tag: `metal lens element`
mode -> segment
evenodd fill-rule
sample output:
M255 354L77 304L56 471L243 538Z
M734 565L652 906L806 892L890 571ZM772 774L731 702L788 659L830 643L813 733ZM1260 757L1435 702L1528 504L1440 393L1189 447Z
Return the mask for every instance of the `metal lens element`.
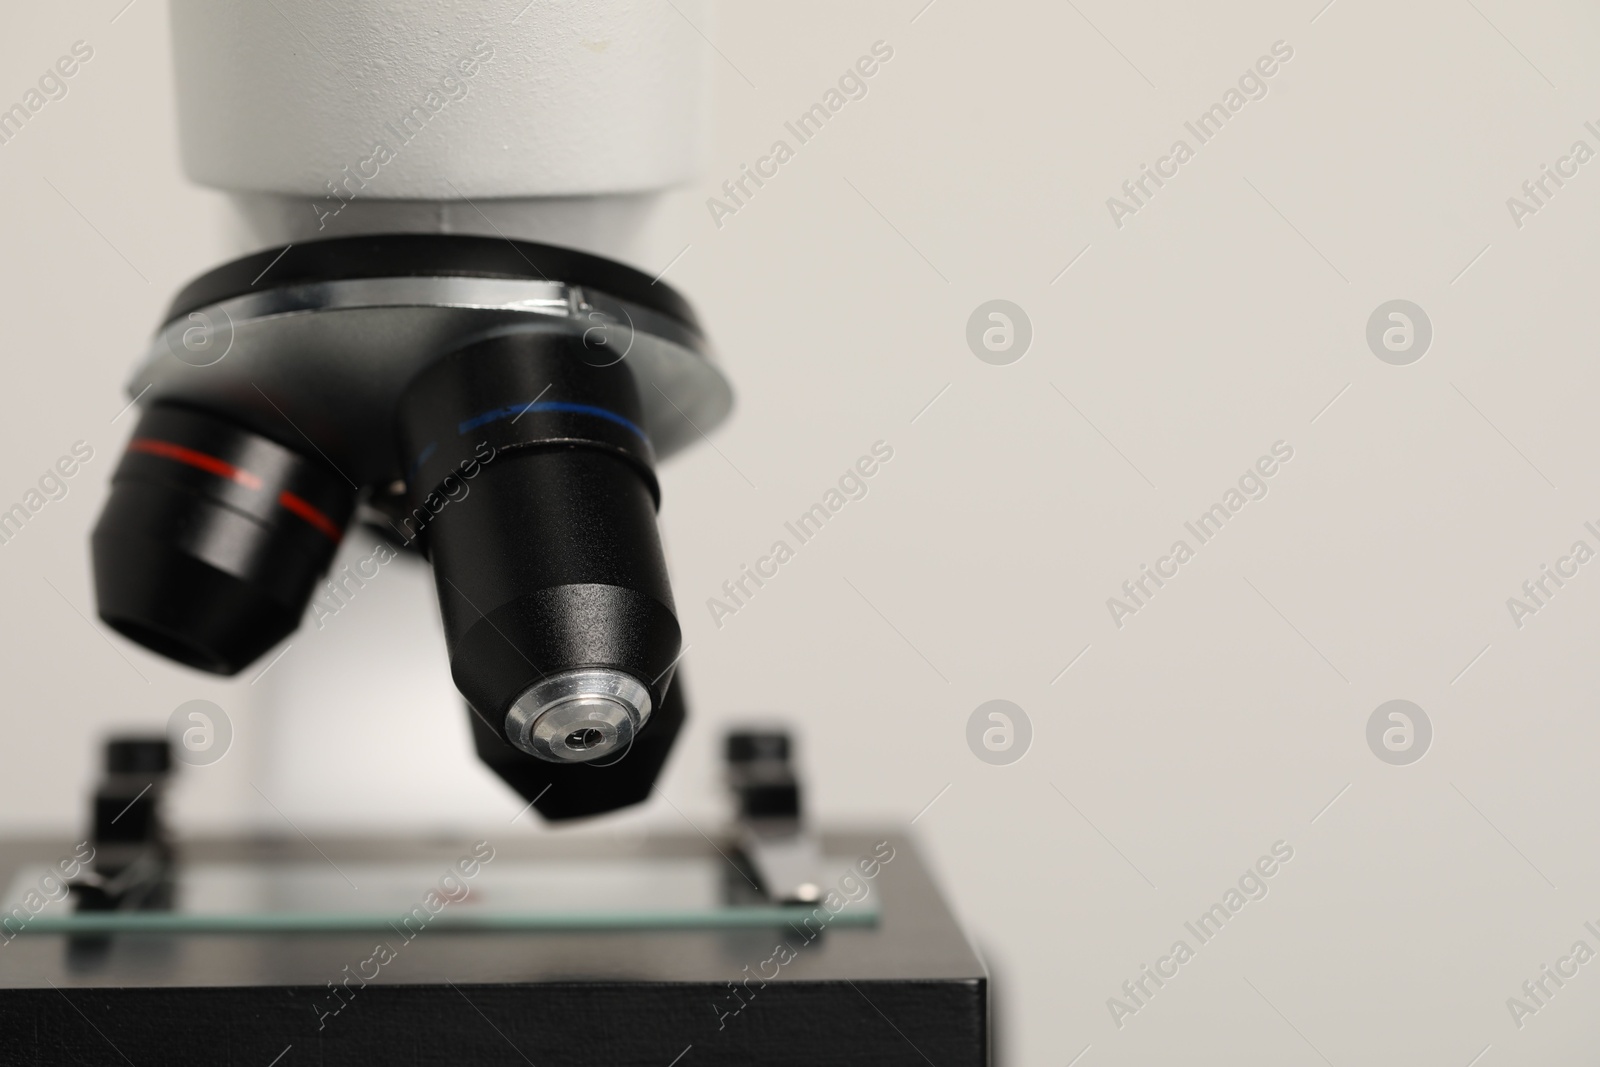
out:
M548 677L528 688L513 704L506 717L506 734L517 748L538 758L561 763L588 762L625 752L650 715L651 699L647 689L628 674L608 669L585 669Z

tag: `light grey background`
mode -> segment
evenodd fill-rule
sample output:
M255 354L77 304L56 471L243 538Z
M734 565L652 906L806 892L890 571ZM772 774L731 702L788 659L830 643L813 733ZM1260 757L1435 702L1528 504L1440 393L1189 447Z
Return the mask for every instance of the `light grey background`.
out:
M1600 922L1600 792L1594 776L1600 563L1591 563L1519 630L1505 602L1600 520L1592 324L1600 161L1591 162L1519 229L1505 202L1600 120L1599 12L1571 0L1142 4L895 0L723 6L713 39L715 122L703 181L679 194L640 259L695 299L739 392L732 422L664 470L664 524L687 642L694 719L652 805L584 832L719 824L716 741L727 723L774 715L799 724L814 809L831 822L909 821L998 977L1007 1062L1019 1064L1276 1063L1497 1065L1586 1063L1600 1035L1600 963L1589 963L1519 1030L1505 1002ZM96 56L0 155L4 377L0 499L7 506L79 438L96 459L0 553L6 736L0 818L8 829L80 825L97 737L111 725L159 728L180 702L210 698L232 716L235 748L214 766L185 768L177 809L185 829L488 826L500 833L545 833L471 756L424 574L392 566L322 630L303 629L269 673L224 683L170 667L94 627L85 540L131 420L118 386L175 287L236 249L220 197L187 186L177 169L165 12L157 0L102 0L8 10L0 40L0 100L9 103L79 38ZM881 438L895 458L744 610L715 627L704 603ZM738 215L715 227L704 202L880 39L895 57ZM1105 604L1280 439L1295 456L1136 616L1117 629ZM1295 851L1268 886L1119 1030L1106 1002L1158 956L1280 839ZM1105 201L1159 156L1277 40L1295 56L1120 230ZM991 298L1017 302L1033 321L1032 350L1010 367L981 363L966 346L967 316ZM1380 762L1364 739L1371 711L1397 697L1417 702L1433 721L1432 751L1409 767ZM1433 347L1410 367L1381 363L1364 342L1372 309L1403 297L1429 313ZM1033 723L1025 759L991 766L967 749L968 716L987 699L1016 701Z

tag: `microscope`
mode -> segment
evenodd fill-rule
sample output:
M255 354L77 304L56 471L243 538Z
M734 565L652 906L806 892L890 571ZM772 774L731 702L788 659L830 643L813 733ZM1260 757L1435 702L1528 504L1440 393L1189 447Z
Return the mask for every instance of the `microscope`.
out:
M684 718L672 684L682 642L657 526L656 461L718 424L732 397L688 304L661 281L597 256L516 239L433 233L334 237L271 248L207 272L179 294L131 388L142 408L92 539L97 608L107 625L156 653L202 671L232 676L258 660L299 626L348 526L363 521L388 537L394 551L418 551L432 564L454 682L465 697L481 759L550 819L596 814L644 799Z
M357 525L380 535L379 562L410 552L431 566L450 665L480 760L550 822L600 815L647 799L685 722L680 629L659 532L657 463L712 432L730 413L733 394L691 305L661 278L626 262L668 188L693 177L702 106L707 5L687 0L519 0L478 6L421 0L171 0L181 154L189 178L223 192L257 251L200 274L172 299L126 387L139 413L90 540L98 617L121 636L192 670L232 677L261 660L303 623L318 589L363 575L329 573L340 543ZM0 842L0 883L24 903L0 916L0 1044L30 1062L302 1063L873 1063L988 1062L987 977L908 842L894 835L817 834L807 822L789 734L765 728L728 736L724 764L736 811L731 831L652 840L622 856L595 840L263 839L174 840L160 812L173 765L164 739L121 736L108 744L88 837L65 852L49 842Z
M665 282L599 253L524 239L552 228L600 246L642 222L660 188L688 177L701 71L670 6L644 17L619 4L584 4L586 20L530 10L444 17L422 5L372 5L373 12L442 27L427 46L310 6L293 12L263 3L175 3L173 13L184 164L194 178L225 191L269 247L200 275L177 295L128 389L142 411L92 539L98 615L129 640L196 670L232 676L258 660L299 626L346 530L363 522L432 565L454 681L467 703L479 757L549 819L594 815L644 799L684 719L672 682L682 643L657 525L657 462L713 430L730 412L732 394L690 305ZM543 65L569 35L593 30L629 57L568 71L555 87ZM305 31L321 50L286 57Z

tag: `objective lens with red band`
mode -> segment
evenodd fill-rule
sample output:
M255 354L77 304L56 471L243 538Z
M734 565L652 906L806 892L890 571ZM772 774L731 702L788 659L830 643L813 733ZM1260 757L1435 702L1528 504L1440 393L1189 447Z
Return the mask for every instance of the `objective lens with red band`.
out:
M111 627L152 650L196 668L220 674L236 674L298 627L319 577L327 570L355 504L355 491L332 469L226 419L183 407L156 405L146 411L113 477L111 496L92 538L99 614Z

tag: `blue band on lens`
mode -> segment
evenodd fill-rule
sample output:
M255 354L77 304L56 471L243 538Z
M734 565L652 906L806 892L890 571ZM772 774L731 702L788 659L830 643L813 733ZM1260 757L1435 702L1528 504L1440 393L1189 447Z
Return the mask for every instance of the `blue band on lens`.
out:
M458 433L464 435L477 428L507 418L517 418L524 414L546 412L581 414L602 418L621 426L632 432L648 445L649 439L643 430L629 419L606 409L589 405L555 401L539 403L512 405L495 409L461 422L458 427Z

